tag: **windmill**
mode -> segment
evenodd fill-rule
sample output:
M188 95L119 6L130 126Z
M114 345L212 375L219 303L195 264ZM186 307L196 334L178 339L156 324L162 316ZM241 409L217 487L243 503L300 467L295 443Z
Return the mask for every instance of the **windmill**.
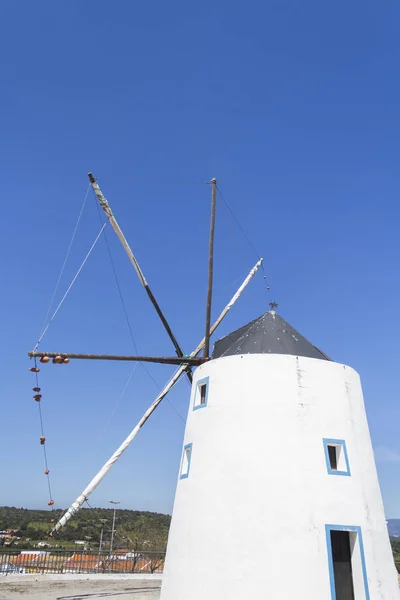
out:
M400 593L390 545L359 375L352 368L334 361L296 330L276 312L277 302L270 303L270 310L217 341L209 353L209 338L261 265L259 260L215 323L211 327L212 268L216 181L212 180L212 209L205 337L189 355L184 355L146 281L96 183L90 178L97 196L126 251L175 348L176 357L133 357L31 352L30 357L62 362L72 359L144 360L179 365L178 370L125 440L55 526L53 532L58 531L81 506L133 440L139 431L181 375L193 377L160 600L242 600L264 598L283 600L298 598L312 600L399 600Z
M44 364L49 363L51 358L54 364L67 364L71 359L92 360L149 362L163 364L177 365L178 369L148 408L134 428L127 437L54 526L50 535L57 533L81 507L136 437L140 430L165 397L183 374L192 384L192 367L197 366L209 360L209 345L210 337L217 328L241 295L243 291L262 265L263 259L259 259L212 326L210 322L213 279L213 254L217 185L216 178L210 181L212 192L208 276L208 285L206 311L206 329L205 336L190 354L184 354L141 269L108 203L92 173L88 173L90 184L109 223L118 237L136 273L167 333L173 344L176 353L175 357L136 356L51 352L38 351L38 347L55 315L58 311L67 294L65 294L45 327L33 350L28 353L29 357L35 361L35 366L30 369L35 375L36 379L35 394L34 398L38 403L40 413L41 431L40 443L43 447L45 462L45 473L47 477L49 489L49 507L54 505L50 483L50 472L48 465L40 403L41 397L38 376L40 369L37 365L37 360ZM90 253L105 227L104 223L89 252ZM204 347L204 353L202 357L198 356ZM87 260L88 254L83 263Z

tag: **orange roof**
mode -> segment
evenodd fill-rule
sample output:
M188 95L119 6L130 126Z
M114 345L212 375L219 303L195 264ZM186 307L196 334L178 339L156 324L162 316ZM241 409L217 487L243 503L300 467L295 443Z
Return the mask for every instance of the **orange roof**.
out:
M74 554L72 557L64 562L64 567L71 568L93 568L97 566L99 562L98 557L96 556L80 554Z
M25 554L21 554L13 558L13 563L18 566L34 566L42 568L51 567L55 565L62 565L64 558L60 556L57 556L45 554L32 553L32 554L27 553Z
M96 568L111 572L127 573L138 572L148 573L149 572L162 572L164 565L164 559L138 558L118 558L102 557L99 562L97 555L89 555L82 553L74 553L70 558L66 560L64 555L52 555L45 553L32 552L31 553L3 555L3 561L13 564L17 567L23 567L39 569L58 569L95 570Z
M31 553L33 554L20 554L14 557L14 561L13 559L14 564L18 565L22 565L28 563L28 562L37 561L41 555L40 555L36 553Z
M136 572L141 571L148 572L154 569L158 571L162 571L164 564L164 559L159 560L161 561L145 559L135 560L130 559L122 560L111 560L107 559L102 561L101 567L108 570L122 572L120 571L131 572L134 570Z

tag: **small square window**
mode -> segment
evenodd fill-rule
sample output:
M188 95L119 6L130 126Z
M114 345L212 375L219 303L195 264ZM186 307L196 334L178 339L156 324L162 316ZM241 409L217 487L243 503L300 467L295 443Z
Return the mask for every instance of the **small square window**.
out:
M208 402L209 380L208 376L207 378L202 379L197 382L195 392L193 410L206 407Z
M348 458L346 444L344 440L330 439L324 439L323 441L328 474L335 475L345 475L350 476L350 471Z
M184 446L180 473L180 479L188 478L190 469L191 458L192 450L192 444L188 444Z

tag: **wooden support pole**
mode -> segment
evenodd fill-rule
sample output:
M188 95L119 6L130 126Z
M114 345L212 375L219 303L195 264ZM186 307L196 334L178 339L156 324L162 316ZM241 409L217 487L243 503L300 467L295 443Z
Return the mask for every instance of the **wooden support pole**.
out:
M145 290L161 321L174 346L177 356L181 357L185 355L173 333L170 326L150 288L136 258L133 253L115 217L107 200L103 194L95 178L92 173L88 173L89 180L100 204L106 215L112 227L119 239L127 254L129 259L137 274L141 283ZM192 383L192 375L189 367L186 373L190 383Z
M208 288L207 292L206 315L205 346L204 344L204 357L209 357L210 335L211 314L212 296L213 274L214 241L215 223L217 182L214 177L211 181L212 198L211 207L211 219L210 226L209 249L208 274Z
M45 357L54 358L58 356L62 358L75 359L98 360L123 361L149 362L154 363L177 365L190 365L197 366L207 361L208 359L197 357L159 357L141 356L119 355L90 354L78 353L51 352L29 352L28 355L31 358L40 358Z

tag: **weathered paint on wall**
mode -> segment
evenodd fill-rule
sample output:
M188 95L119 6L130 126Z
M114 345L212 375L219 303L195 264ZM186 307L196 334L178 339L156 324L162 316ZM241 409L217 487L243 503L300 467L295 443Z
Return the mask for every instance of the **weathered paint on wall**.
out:
M198 368L195 374L183 446L193 444L189 478L178 480L161 600L257 600L263 598L285 600L297 598L311 600L331 600L328 553L325 526L329 524L361 527L370 599L399 600L400 596L387 530L359 377L353 369L336 363L309 358L281 355L245 355L216 359ZM333 476L328 473L323 438L345 440L351 476ZM209 377L207 406L201 410L192 410L197 380ZM365 594L362 579L355 577L356 600L364 600Z

